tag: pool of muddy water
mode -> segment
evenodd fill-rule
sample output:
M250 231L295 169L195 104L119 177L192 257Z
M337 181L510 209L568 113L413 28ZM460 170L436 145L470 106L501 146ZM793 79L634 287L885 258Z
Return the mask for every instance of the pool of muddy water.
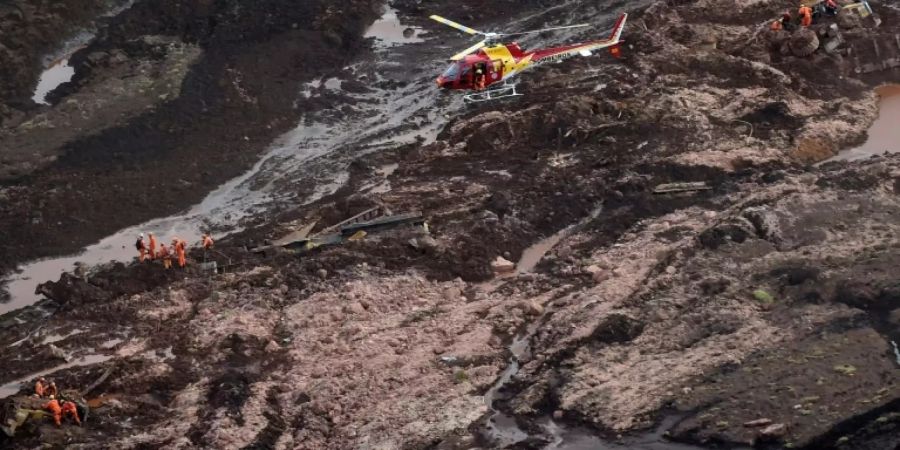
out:
M879 116L868 131L868 139L862 146L842 152L827 161L849 161L862 159L888 152L900 152L900 112L900 85L888 85L877 88L876 93L880 96L879 107Z

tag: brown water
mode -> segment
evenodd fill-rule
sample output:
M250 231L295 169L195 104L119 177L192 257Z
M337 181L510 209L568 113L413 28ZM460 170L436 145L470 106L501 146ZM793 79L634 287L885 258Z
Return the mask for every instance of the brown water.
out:
M849 150L841 152L828 161L849 161L862 159L881 154L887 151L892 153L900 151L900 85L888 85L877 88L876 93L880 96L879 109L879 116L868 131L868 139L862 146Z

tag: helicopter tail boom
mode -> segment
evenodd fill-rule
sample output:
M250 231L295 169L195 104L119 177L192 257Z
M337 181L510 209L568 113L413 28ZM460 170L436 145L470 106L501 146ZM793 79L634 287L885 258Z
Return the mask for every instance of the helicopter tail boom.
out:
M580 55L587 55L594 51L607 48L610 48L613 54L618 55L617 46L621 42L621 38L627 19L627 14L623 13L617 21L608 39L592 41L560 47L539 50L534 52L532 58L533 62L537 63L541 63L557 61Z

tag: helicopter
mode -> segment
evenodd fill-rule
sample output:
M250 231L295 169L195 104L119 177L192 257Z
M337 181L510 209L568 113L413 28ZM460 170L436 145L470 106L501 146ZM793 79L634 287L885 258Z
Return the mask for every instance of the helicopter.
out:
M627 18L627 13L623 13L616 22L609 37L605 39L530 51L524 51L517 42L503 43L498 39L506 37L542 33L550 31L587 27L591 24L582 24L563 26L523 32L510 33L483 32L436 15L429 16L431 19L471 35L482 36L483 40L455 55L450 58L453 63L435 81L441 89L472 91L464 96L466 103L481 102L521 95L516 90L516 84L508 81L528 68L545 63L559 61L576 56L590 56L594 51L606 49L616 58L621 57L621 37Z

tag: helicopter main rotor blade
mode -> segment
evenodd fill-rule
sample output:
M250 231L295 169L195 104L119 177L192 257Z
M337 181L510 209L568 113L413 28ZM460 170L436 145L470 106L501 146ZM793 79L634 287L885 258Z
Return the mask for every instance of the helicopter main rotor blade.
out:
M472 53L477 51L485 46L487 42L485 39L469 48L449 58L453 61L457 61L462 59L466 56Z
M484 35L485 33L479 31L455 22L437 15L433 15L429 17L433 20L469 34L476 35L480 34Z
M532 34L536 34L551 31L577 28L581 28L590 26L590 24L578 24L576 25L554 27L537 30L528 31L512 33L500 33L499 36L512 36Z

